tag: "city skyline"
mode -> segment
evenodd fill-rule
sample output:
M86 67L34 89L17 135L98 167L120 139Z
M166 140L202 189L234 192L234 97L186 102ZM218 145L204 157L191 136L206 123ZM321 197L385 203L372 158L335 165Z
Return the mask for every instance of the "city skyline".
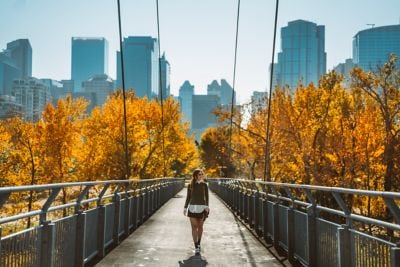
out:
M8 42L22 38L27 38L31 41L33 52L33 76L39 78L66 79L70 77L71 58L70 43L71 37L105 37L109 42L109 73L112 78L116 78L116 59L112 56L119 48L116 3L108 1L70 1L28 0L22 1L10 0L0 3L0 23L8 26L0 28L0 47L4 48ZM232 85L235 25L237 2L223 1L216 3L207 0L202 2L173 0L166 2L160 1L161 53L165 52L171 65L171 94L178 95L179 88L186 79L194 85L197 94L205 94L209 81L225 79ZM368 23L374 23L376 27L381 26L398 24L400 2L392 0L376 5L374 1L361 1L325 3L300 0L289 4L281 1L278 20L277 45L276 54L280 51L280 29L290 21L302 19L326 26L327 71L352 56L352 41L357 32L369 28ZM250 3L242 2L239 32L236 89L239 104L250 100L252 91L262 91L269 87L268 67L271 60L273 20L275 5L274 0L267 4L259 0ZM123 37L141 35L157 37L156 30L155 4L147 2L121 1ZM61 15L55 10L64 10Z

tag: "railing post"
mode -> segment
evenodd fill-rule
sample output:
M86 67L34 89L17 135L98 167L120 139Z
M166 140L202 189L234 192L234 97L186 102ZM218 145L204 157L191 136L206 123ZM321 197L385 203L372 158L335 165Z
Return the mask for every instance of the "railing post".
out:
M279 203L274 203L273 206L273 245L275 249L279 249Z
M391 262L391 266L400 266L400 243L397 243L395 247L392 247L390 252Z
M42 237L40 251L40 266L43 267L51 267L55 266L55 224L50 222L51 221L44 221L42 227Z
M119 233L120 215L120 208L121 204L120 197L117 190L115 194L114 195L115 213L114 218L114 224L113 235L114 245L118 245L119 243Z
M125 199L125 216L124 227L125 235L127 236L129 235L129 231L130 209L130 201L131 197L129 196L128 192L126 192Z
M293 207L290 207L287 211L287 224L288 252L288 258L289 262L294 262L295 240L294 216L294 214L295 212Z
M351 256L350 237L350 233L349 229L347 225L342 225L342 226L338 228L338 254L339 266L342 267L351 266Z
M259 214L260 210L259 205L259 192L257 189L254 194L254 216L253 214L254 222L254 228L257 234L260 235L259 226Z
M106 209L104 205L100 205L99 207L98 205L98 234L97 232L98 239L97 237L98 242L97 244L98 256L99 258L103 258L105 255L105 241L106 227L105 229L106 223Z
M262 217L263 223L263 237L266 242L270 241L269 240L268 235L268 220L271 218L268 218L268 201L266 197L262 202L263 208L263 219Z
M86 228L85 230L86 224L86 213L82 212L83 211L78 211L77 216L76 236L75 253L75 266L84 266L85 248L85 234Z
M317 248L316 243L317 245L317 239L316 234L317 236L316 219L316 211L314 207L310 206L307 210L307 227L308 231L307 234L308 244L309 265L307 266L312 267L317 266Z

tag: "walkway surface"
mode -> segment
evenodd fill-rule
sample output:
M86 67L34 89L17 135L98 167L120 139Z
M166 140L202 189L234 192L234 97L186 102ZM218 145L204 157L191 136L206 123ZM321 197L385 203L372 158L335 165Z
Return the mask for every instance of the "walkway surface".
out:
M96 266L100 267L157 266L167 267L172 266L185 266L189 267L206 266L266 266L283 266L280 262L270 254L266 248L240 223L223 203L211 192L210 197L210 216L205 222L202 240L202 251L201 256L194 255L194 250L189 219L183 215L183 208L186 196L186 187L163 206L142 225L101 261Z

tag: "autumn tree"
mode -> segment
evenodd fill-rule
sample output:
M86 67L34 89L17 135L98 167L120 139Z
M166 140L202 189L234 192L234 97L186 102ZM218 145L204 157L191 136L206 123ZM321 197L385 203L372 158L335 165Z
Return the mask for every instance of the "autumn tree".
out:
M384 144L383 161L385 165L384 186L384 191L391 191L400 188L398 183L399 179L399 169L397 165L399 153L396 149L399 145L399 135L400 129L399 125L400 117L400 71L396 68L397 56L391 55L388 62L382 66L378 67L377 72L366 72L359 68L355 68L351 73L354 79L354 86L362 90L375 101L380 111L380 115L384 122L385 141Z

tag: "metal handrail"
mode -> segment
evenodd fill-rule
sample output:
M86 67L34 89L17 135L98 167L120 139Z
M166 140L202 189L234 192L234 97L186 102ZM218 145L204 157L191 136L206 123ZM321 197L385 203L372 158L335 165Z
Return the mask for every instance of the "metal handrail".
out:
M41 209L37 209L27 212L3 218L0 219L0 225L6 223L40 215L43 216L49 212L78 206L114 197L115 194L122 195L139 192L148 187L152 187L154 182L158 182L158 185L184 179L182 178L154 178L156 179L140 180L117 180L99 181L83 182L61 183L37 185L6 187L0 188L0 195L5 200L0 205L0 209L9 197L11 193L27 192L31 191L38 192L46 190L59 190L63 188L67 188L80 186L91 187L99 185L104 185L108 187L112 184L122 185L123 184L144 184L144 188L138 188L133 190L118 192L114 192L111 194L99 197L83 200L82 195L85 191L84 189L79 197L76 199L72 200L68 203L51 207L51 205L55 199L50 200L50 196L48 199L48 207L44 207Z
M253 188L255 184L263 185L271 188L274 192L273 194L266 192L259 192L262 196L293 203L299 205L306 207L314 206L314 209L342 217L347 219L350 227L351 227L351 219L352 220L375 225L398 231L400 231L400 209L394 200L400 200L400 193L394 192L376 191L353 189L338 187L333 187L298 184L293 184L273 182L258 181L241 179L225 178L210 178L210 181L220 181L241 188L247 192ZM383 198L395 220L393 223L360 215L352 212L351 208L347 207L340 194L351 194L360 196L379 197ZM318 204L316 199L311 195L310 191L321 191L331 193L341 209L342 210L338 210L323 206ZM307 202L293 198L277 194L277 186L286 189L301 189L302 193L307 196Z

